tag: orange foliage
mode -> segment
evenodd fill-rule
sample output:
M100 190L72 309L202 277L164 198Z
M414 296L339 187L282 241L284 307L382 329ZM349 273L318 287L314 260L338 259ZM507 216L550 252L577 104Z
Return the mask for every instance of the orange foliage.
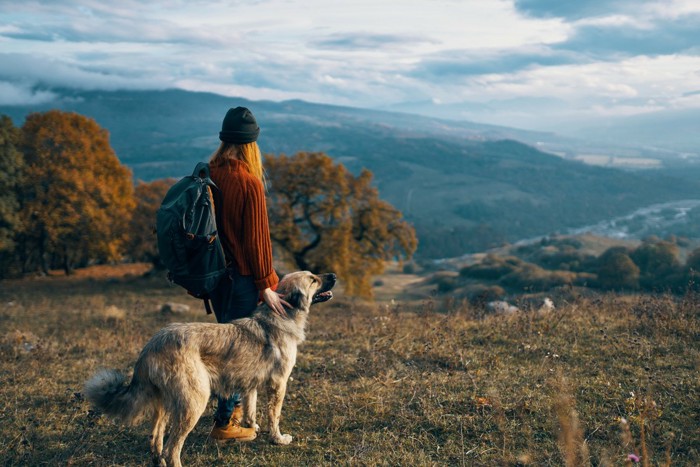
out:
M386 260L410 258L418 245L413 227L403 220L400 212L388 203L379 199L377 190L371 184L373 175L366 169L356 178L341 164L334 164L330 157L322 153L301 152L291 157L282 155L278 157L266 156L264 165L271 185L268 204L272 239L289 261L299 268L317 272L332 271L337 273L345 285L345 292L351 295L371 296L371 276L382 273Z
M130 229L130 238L127 250L128 256L134 261L145 261L153 263L156 267L161 267L155 233L156 213L169 188L175 183L176 179L161 179L146 183L140 180L135 188L136 207L132 216Z
M91 119L78 114L53 110L48 112L29 114L22 129L22 149L25 159L21 213L24 217L25 249L45 272L53 262L59 262L68 274L76 265L83 265L92 260L118 260L126 240L131 211L135 205L130 171L120 163L109 143L108 132Z
M20 226L20 221L18 213L18 202L17 198L18 176L21 171L22 163L21 153L16 148L19 138L19 129L15 127L11 119L3 114L0 118L0 253L12 251L15 247L14 238Z

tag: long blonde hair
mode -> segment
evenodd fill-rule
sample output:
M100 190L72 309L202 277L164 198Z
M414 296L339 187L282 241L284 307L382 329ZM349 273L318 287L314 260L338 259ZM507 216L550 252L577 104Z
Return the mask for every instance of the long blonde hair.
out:
M241 144L222 142L209 161L213 165L222 165L228 160L241 160L251 174L265 182L261 153L257 142Z

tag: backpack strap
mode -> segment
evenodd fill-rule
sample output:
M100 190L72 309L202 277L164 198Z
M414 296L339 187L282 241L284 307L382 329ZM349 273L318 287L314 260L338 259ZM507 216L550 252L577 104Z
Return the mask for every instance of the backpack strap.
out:
M196 166L193 172L192 177L201 179L205 184L217 191L219 191L219 189L216 185L211 178L210 165L206 162L199 162Z
M212 314L211 302L209 297L207 294L207 296L203 298L205 308L206 312L207 315Z
M195 177L205 179L210 179L210 168L208 163L204 162L199 162L196 166L193 172L192 176Z
M211 301L209 294L203 295L195 295L193 294L189 291L187 291L188 295L192 296L199 299L203 300L204 305L206 312L207 315L212 314L212 310Z

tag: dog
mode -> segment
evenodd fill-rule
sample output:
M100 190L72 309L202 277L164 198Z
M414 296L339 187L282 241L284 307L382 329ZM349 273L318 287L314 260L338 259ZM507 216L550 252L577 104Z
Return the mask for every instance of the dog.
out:
M115 370L102 370L85 383L84 394L91 404L109 416L127 424L135 424L148 416L152 417L151 455L155 465L181 467L180 454L185 440L202 415L212 394L228 397L235 393L242 394L244 411L243 425L257 428L256 415L257 390L267 387L269 396L268 418L270 442L285 445L292 441L292 435L280 433L279 421L288 379L296 361L297 347L305 338L305 327L311 304L328 301L333 297L332 289L336 282L335 274L316 275L304 270L284 275L277 290L292 307L286 310L287 317L280 316L264 305L259 306L252 316L222 324L206 323L173 323L158 331L143 348L135 365L131 382L127 386L124 375ZM169 425L168 441L163 445L164 434Z

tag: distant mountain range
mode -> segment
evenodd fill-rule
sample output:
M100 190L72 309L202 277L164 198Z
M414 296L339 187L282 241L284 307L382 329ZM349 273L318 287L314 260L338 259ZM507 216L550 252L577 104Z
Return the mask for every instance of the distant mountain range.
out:
M634 115L601 115L596 118L572 118L554 121L548 116L556 109L561 109L562 102L556 98L528 97L524 96L485 104L477 102L437 103L429 100L402 103L385 109L410 113L464 119L465 109L477 109L481 115L508 113L516 108L538 113L537 121L532 124L541 128L544 122L549 122L549 129L560 135L569 135L578 139L578 141L571 140L577 149L582 149L587 145L586 153L595 147L620 154L632 152L651 154L666 158L690 153L700 157L700 108L680 108L660 110L650 110L655 106L651 102L646 112ZM683 96L700 95L700 90Z
M700 154L700 109L678 109L676 110L667 110L609 120L581 129L580 134L585 137L609 144L621 141L634 141L638 146L643 145L648 148L662 148L667 151L672 151L680 154L689 153L696 157Z
M131 167L137 179L149 180L187 175L197 161L206 159L217 146L221 121L228 107L243 105L252 109L262 128L260 143L263 153L292 154L299 151L323 151L355 172L364 167L372 171L381 196L401 210L416 227L420 239L419 255L425 257L456 256L524 238L600 222L652 204L700 197L700 184L690 177L671 177L660 171L630 172L587 165L540 151L542 147L570 148L582 143L555 135L496 126L436 119L406 114L315 104L299 101L274 102L250 100L177 90L157 91L80 91L54 90L59 96L54 103L32 106L0 106L0 112L9 115L19 126L29 112L60 108L92 117L110 132L112 145L123 163Z

